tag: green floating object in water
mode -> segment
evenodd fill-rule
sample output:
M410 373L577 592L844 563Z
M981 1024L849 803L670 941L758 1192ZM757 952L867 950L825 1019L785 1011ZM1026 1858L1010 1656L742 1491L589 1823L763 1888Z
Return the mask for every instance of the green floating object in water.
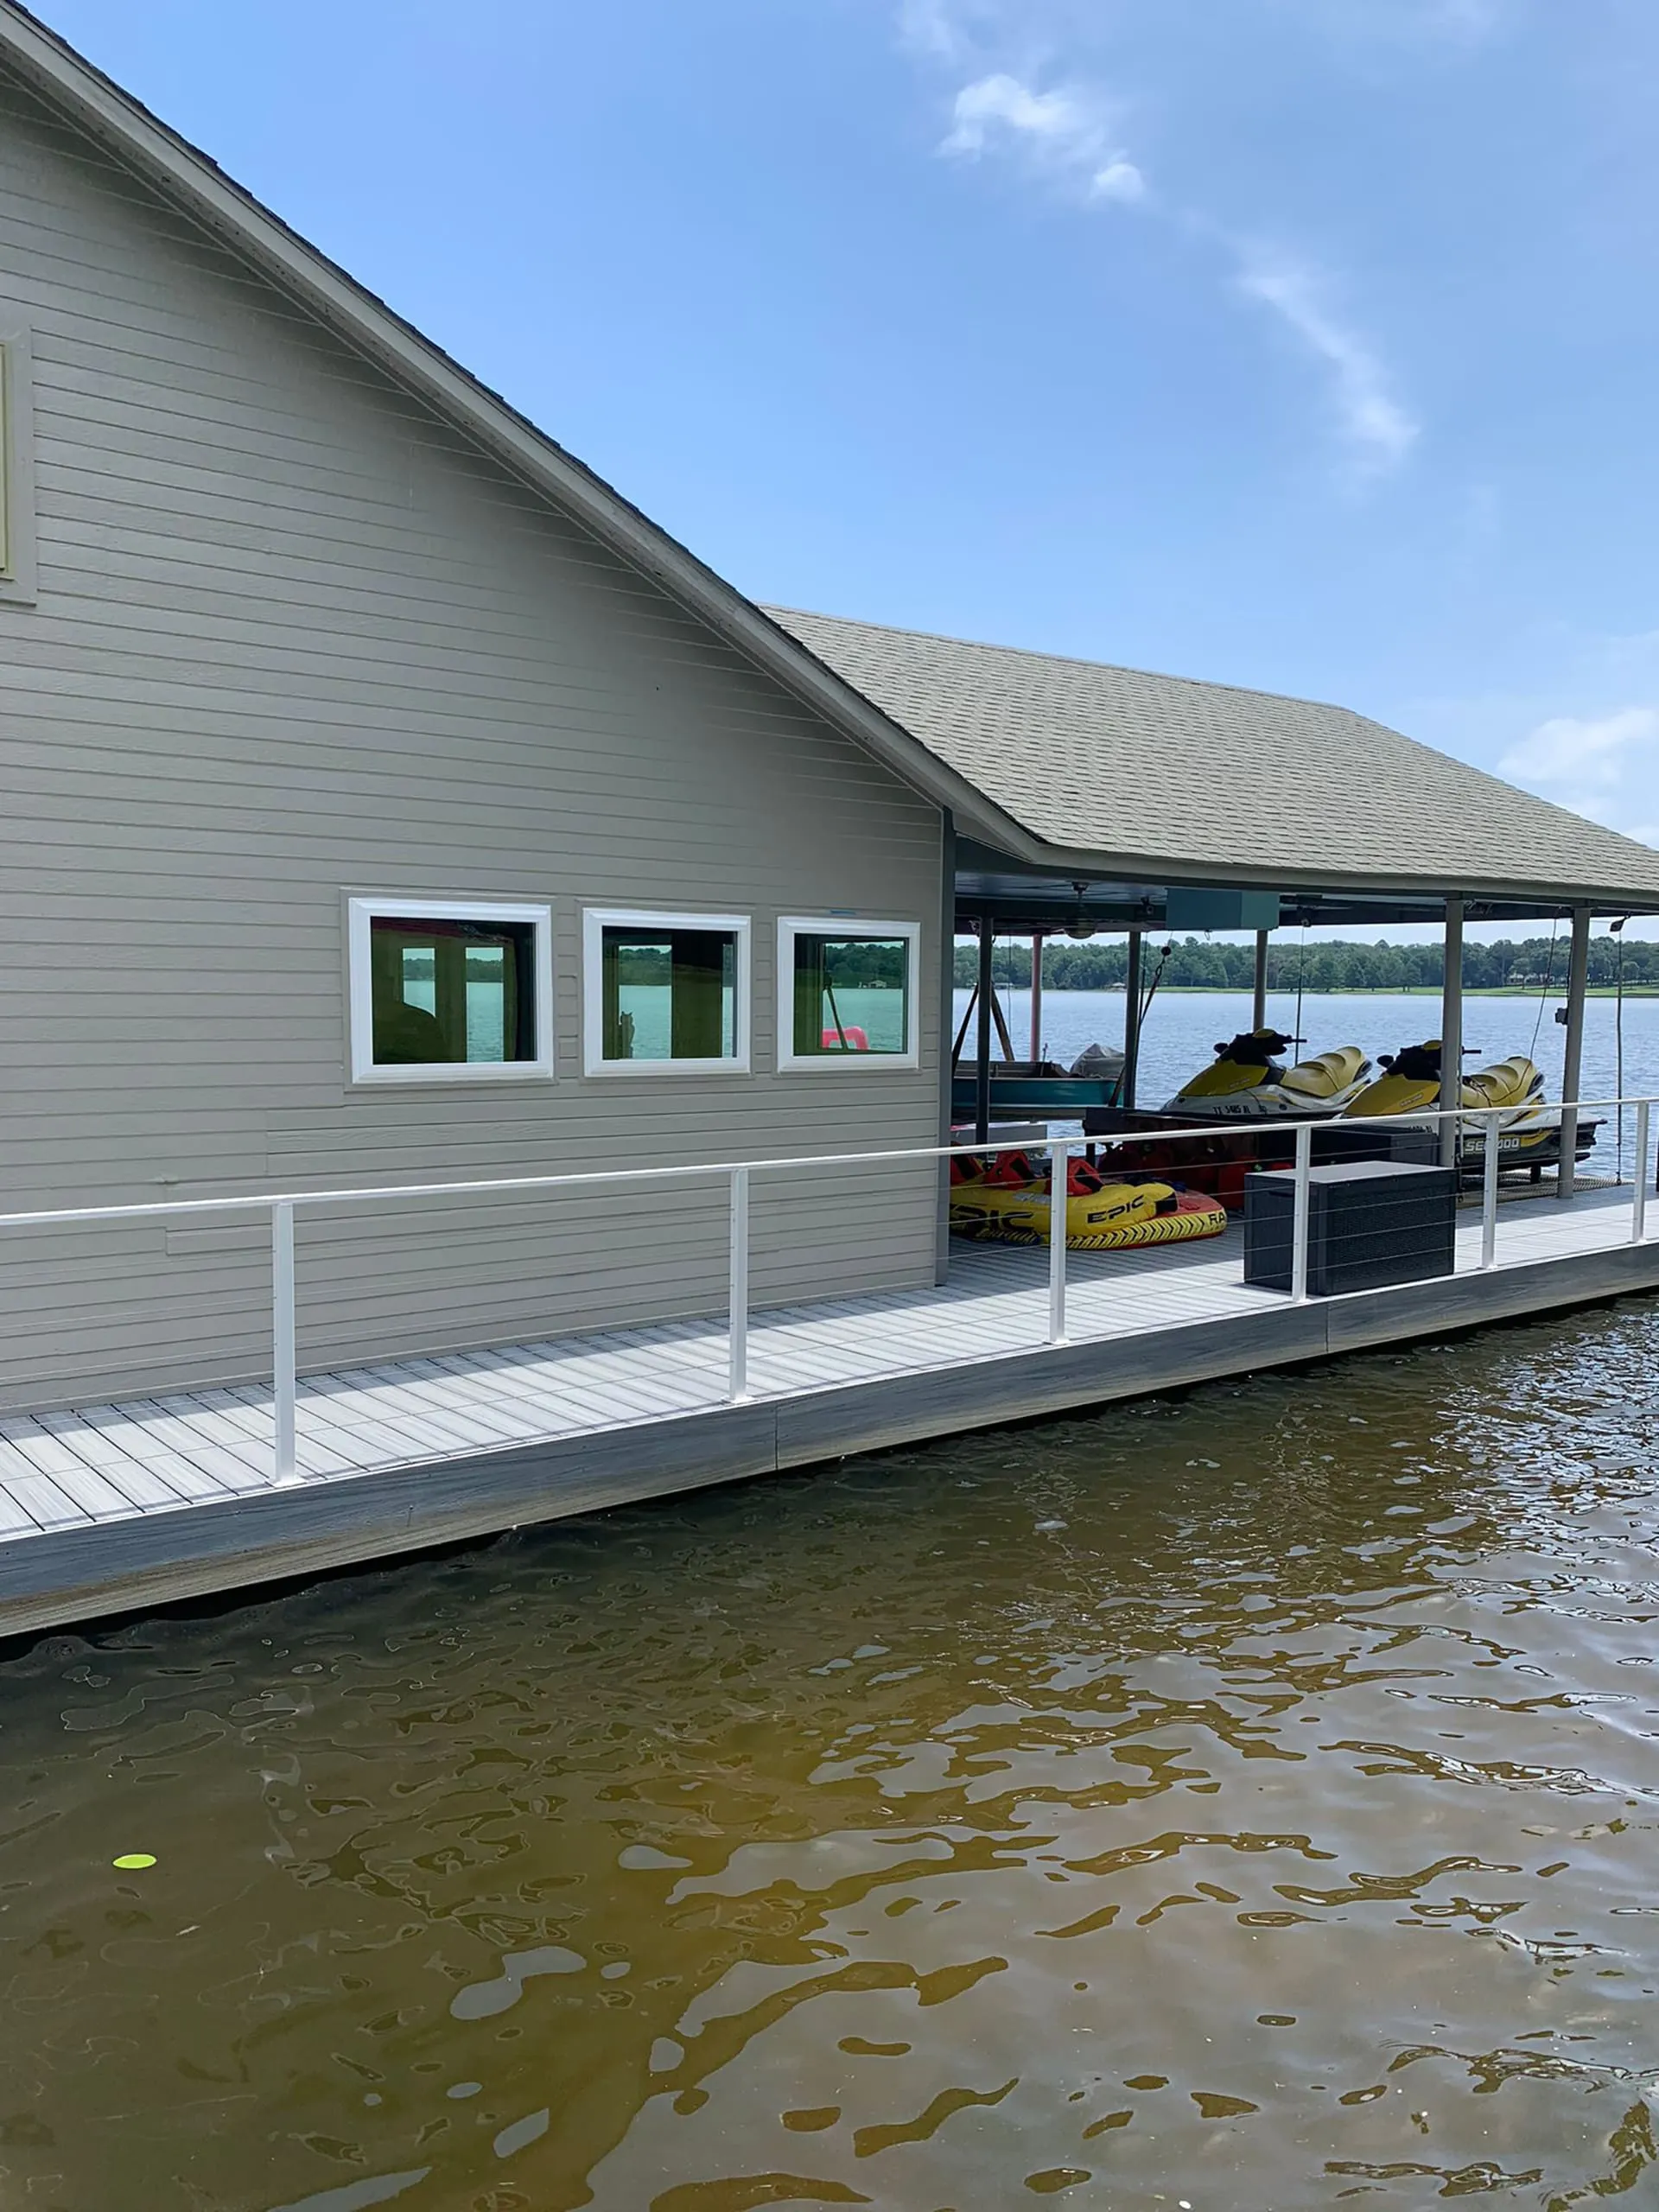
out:
M155 1855L143 1853L132 1853L117 1857L111 1863L118 1869L124 1871L146 1869L157 1864Z

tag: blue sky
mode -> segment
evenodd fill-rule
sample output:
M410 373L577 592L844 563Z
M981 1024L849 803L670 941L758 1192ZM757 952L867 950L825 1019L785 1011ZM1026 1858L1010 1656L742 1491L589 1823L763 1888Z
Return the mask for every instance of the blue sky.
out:
M416 0L42 0L53 25L748 593L797 605L1341 701L1659 844L1659 7L1641 0L476 0L459 10Z

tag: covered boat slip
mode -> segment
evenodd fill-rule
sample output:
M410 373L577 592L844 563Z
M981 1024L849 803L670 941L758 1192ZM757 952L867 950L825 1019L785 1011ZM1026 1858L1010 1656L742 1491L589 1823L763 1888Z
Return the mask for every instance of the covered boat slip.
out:
M1462 1039L1464 931L1468 922L1567 924L1563 1000L1564 1045L1559 1140L1584 1157L1594 1133L1578 1118L1590 931L1598 916L1620 928L1640 908L1630 901L1474 899L1454 894L1378 899L1296 891L1282 893L1221 887L1136 886L1075 880L1065 885L998 865L964 865L959 850L956 912L957 933L976 940L976 973L968 1007L956 1030L951 1098L953 1126L983 1141L1011 1116L1040 1115L1081 1121L1087 1135L1103 1137L1172 1111L1198 1121L1214 1109L1206 1071L1191 1070L1195 1094L1191 1104L1142 1096L1140 1081L1142 1035L1159 989L1162 965L1148 940L1195 932L1251 931L1255 938L1252 1028L1270 1041L1258 1057L1272 1073L1281 1112L1319 1111L1312 1094L1325 1087L1340 1090L1332 1105L1347 1110L1366 1081L1384 1073L1357 1049L1325 1056L1343 1074L1323 1077L1317 1065L1289 1065L1304 1040L1267 1029L1268 944L1276 930L1341 926L1363 938L1392 925L1428 925L1444 931L1444 979L1439 1010L1425 1002L1424 1027L1435 1032L1430 1062L1425 1037L1396 1038L1395 1049L1422 1061L1443 1110L1475 1104ZM1091 1052L1091 1065L1067 1071L1043 1060L1045 948L1051 938L1081 940L1121 933L1126 944L1122 1037ZM1030 938L1029 1046L1018 1052L995 991L995 963L999 939ZM1219 1057L1240 1058L1243 1038L1216 1046ZM1446 1158L1452 1159L1456 1139L1448 1125ZM1386 1110L1366 1101L1359 1114Z
M1469 924L1564 923L1567 935L1563 997L1562 1141L1582 1155L1589 1137L1577 1128L1590 933L1599 918L1620 928L1634 915L1657 912L1651 884L1621 894L1599 885L1559 896L1511 882L1481 896L1424 884L1345 890L1295 874L1306 853L1287 853L1282 889L1265 890L1218 868L1209 882L1180 882L1176 871L1198 865L1197 855L1171 855L1161 882L1116 880L1079 874L1059 877L1033 863L959 840L957 853L956 926L977 942L976 976L968 1014L957 1027L952 1103L957 1126L987 1139L1001 1115L1039 1113L1082 1120L1090 1135L1109 1135L1111 1109L1131 1118L1165 1103L1139 1096L1141 1033L1159 984L1152 941L1198 932L1249 931L1255 937L1253 1027L1266 1024L1268 944L1275 931L1341 928L1363 939L1391 927L1430 925L1444 932L1444 978L1438 1017L1426 1001L1423 1019L1439 1039L1439 1104L1446 1112L1471 1101L1463 1091L1463 943ZM1046 942L1116 934L1127 944L1122 1038L1103 1040L1119 1061L1116 1077L1104 1082L1094 1068L1067 1077L1040 1062L1044 957ZM999 938L1030 938L1030 1039L1027 1056L1019 1056L994 993L995 950ZM1458 1135L1450 1122L1444 1126L1445 1158L1452 1158ZM1334 834L1325 857L1345 849Z
M1454 1273L1438 1281L1301 1300L1245 1282L1241 1228L1199 1244L1068 1255L1058 1332L1052 1251L970 1244L957 1250L948 1284L788 1306L739 1321L681 1321L483 1351L441 1353L304 1377L286 1408L261 1384L204 1389L0 1420L0 1635L20 1632L344 1564L952 1433L1659 1287L1659 1245L1638 1186L1582 1190L1570 1208L1536 1199L1459 1216Z

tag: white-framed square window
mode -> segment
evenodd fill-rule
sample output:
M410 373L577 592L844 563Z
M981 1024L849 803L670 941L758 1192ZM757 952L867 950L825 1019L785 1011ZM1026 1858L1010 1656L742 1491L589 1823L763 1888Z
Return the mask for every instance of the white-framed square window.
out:
M34 514L34 440L30 338L27 327L13 319L0 303L0 603L32 604L36 595Z
M352 1080L359 1084L548 1078L553 1074L553 1008L550 909L546 906L385 896L351 898L348 906Z
M586 909L584 912L584 1066L589 1076L636 1073L747 1073L750 1066L750 920L748 917L632 909Z
M791 1071L842 1066L914 1070L918 1065L918 976L920 925L913 921L887 922L830 917L784 917L779 924L779 1068Z

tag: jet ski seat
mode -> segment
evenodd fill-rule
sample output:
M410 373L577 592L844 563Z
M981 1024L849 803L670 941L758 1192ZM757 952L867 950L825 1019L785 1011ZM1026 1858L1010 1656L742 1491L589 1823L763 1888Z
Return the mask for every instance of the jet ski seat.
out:
M1357 1047L1340 1047L1291 1067L1279 1080L1282 1090L1306 1096L1312 1102L1323 1102L1332 1098L1355 1083L1367 1066L1364 1057Z

